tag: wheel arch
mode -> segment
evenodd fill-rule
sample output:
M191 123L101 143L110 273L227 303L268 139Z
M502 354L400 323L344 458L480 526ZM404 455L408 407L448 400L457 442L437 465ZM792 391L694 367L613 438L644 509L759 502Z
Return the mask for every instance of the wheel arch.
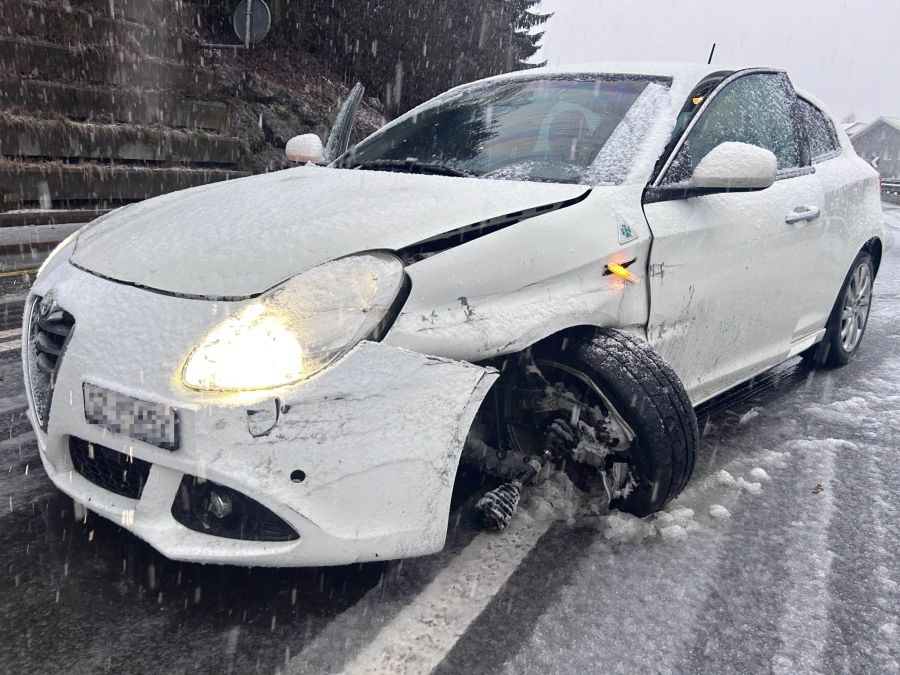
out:
M692 404L677 375L644 338L639 327L619 328L586 324L577 324L548 335L522 350L497 358L496 365L501 374L494 392L494 409L499 419L506 406L500 398L514 395L516 384L523 384L526 392L540 389L541 383L546 384L538 369L543 361L569 362L572 367L600 378L596 383L604 389L603 400L624 418L640 439L635 447L634 466L645 477L636 483L635 491L615 499L614 507L643 517L661 508L683 490L693 470L699 434ZM489 416L492 412L485 401L482 406ZM586 344L596 339L596 346ZM530 381L537 372L537 381ZM529 405L520 410L532 410Z
M508 354L502 355L505 357L514 356L531 350L540 353L545 353L551 350L561 350L568 344L590 336L598 331L614 329L624 331L645 340L645 327L641 325L622 326L581 323L577 323L563 328L555 327L552 331L548 330L543 336L531 341L529 345Z
M876 236L867 241L863 246L861 250L869 253L872 257L875 277L877 276L882 258L883 246L881 239Z

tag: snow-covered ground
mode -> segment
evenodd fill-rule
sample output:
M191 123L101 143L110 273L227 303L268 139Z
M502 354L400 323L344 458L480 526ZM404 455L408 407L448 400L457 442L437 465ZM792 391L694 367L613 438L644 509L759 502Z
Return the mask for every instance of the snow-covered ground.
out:
M17 360L0 352L0 403L4 428L0 451L0 671L140 672L161 670L323 672L557 672L900 672L900 327L900 208L886 206L887 245L866 340L859 358L846 369L816 372L794 360L701 410L702 450L692 484L666 511L643 521L618 514L594 515L598 505L576 500L565 480L552 481L530 497L510 531L500 536L476 532L467 509L459 509L446 551L426 558L332 570L240 570L171 563L104 520L74 521L71 504L51 487L41 468L20 411L23 404Z

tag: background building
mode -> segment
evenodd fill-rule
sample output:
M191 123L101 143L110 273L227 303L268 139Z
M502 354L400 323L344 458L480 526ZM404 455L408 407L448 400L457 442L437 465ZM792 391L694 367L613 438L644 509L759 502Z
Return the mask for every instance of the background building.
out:
M887 181L900 181L900 118L888 117L882 117L852 134L851 139L855 149L860 156L878 170L882 178Z
M841 125L848 136L852 137L867 126L865 123L859 122L848 122Z

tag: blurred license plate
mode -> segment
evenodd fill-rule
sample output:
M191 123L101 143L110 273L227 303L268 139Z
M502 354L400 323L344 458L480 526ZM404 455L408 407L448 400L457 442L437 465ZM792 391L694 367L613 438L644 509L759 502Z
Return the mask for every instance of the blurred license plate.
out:
M90 423L98 425L110 431L169 450L176 450L178 446L178 419L176 410L167 405L142 401L123 394L84 382L83 387L85 419Z

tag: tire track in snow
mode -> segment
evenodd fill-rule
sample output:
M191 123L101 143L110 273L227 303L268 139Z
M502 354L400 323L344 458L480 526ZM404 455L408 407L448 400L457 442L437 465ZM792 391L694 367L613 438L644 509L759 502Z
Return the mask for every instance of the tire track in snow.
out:
M431 672L447 655L472 622L476 619L519 566L550 526L550 522L527 522L518 518L503 534L481 533L433 579L419 595L385 626L372 642L341 670L347 675L407 673L411 674Z
M887 486L895 482L886 480L882 467L892 454L883 448L869 446L848 448L841 458L841 464L850 463L857 469L835 484L837 508L843 526L834 526L829 533L829 544L835 555L829 593L832 599L829 615L830 628L828 637L825 664L829 669L847 672L862 672L866 670L888 673L900 673L900 568L896 553L900 548L900 540L895 525L900 514L891 502Z
M788 445L790 452L801 457L800 476L808 477L807 482L796 487L804 493L802 499L798 499L787 534L784 561L787 574L783 594L780 601L780 617L777 632L781 639L781 646L772 658L772 671L777 674L812 673L822 671L828 630L830 597L829 590L834 553L828 547L828 534L834 513L835 453L838 449L856 449L848 442L829 440L823 441L795 441ZM818 485L828 486L812 499L807 498Z
M346 673L429 673L448 653L537 543L552 523L530 523L518 518L509 528L501 534L479 532L467 542L450 542L441 553L425 558L393 563L393 578L372 590L355 606L333 620L312 643L288 662L282 672L289 673L341 672ZM472 531L465 527L460 532L464 536L471 536Z
M839 481L835 483L838 519L829 534L830 546L835 552L835 572L832 577L829 646L826 662L830 667L852 672L871 671L900 673L900 562L896 554L900 547L900 536L896 524L900 518L900 508L896 503L894 486L900 481L897 449L890 441L896 429L900 429L900 381L880 378L866 378L864 387L870 390L865 398L859 396L865 389L842 387L843 400L813 411L825 419L844 424L855 422L859 428L858 447L848 448L838 458ZM897 373L900 368L900 359L894 358L883 363L882 374Z
M510 675L525 672L693 672L706 669L706 657L701 653L698 663L685 666L698 635L705 636L708 622L717 629L734 624L726 585L717 583L717 574L727 563L732 542L722 532L734 529L729 521L717 521L706 515L713 504L726 504L730 510L753 513L764 496L749 495L736 486L721 486L713 473L698 477L668 509L669 517L691 508L697 516L686 517L686 538L650 535L620 542L605 539L608 533L599 530L591 543L574 532L558 549L574 548L571 554L582 556L579 566L563 579L559 596L531 628L518 653L513 653L501 671ZM478 667L478 646L468 650L468 661L461 658L439 672L451 673ZM492 633L496 643L499 631L484 621L472 631L475 642L479 628ZM743 457L724 465L736 474L749 461ZM711 617L710 599L726 611ZM552 563L543 575L551 579L556 574ZM517 627L517 615L514 611L507 623ZM506 599L513 607L519 600L512 594ZM706 672L727 672L713 665ZM479 640L482 648L491 641L484 636ZM498 611L493 617L496 623L503 618ZM669 521L656 519L657 528ZM519 593L527 594L530 589L519 587Z
M812 494L813 485L830 482L836 471L833 452L823 461L822 450L837 442L814 437L830 429L808 415L809 403L833 399L833 379L854 382L860 374L847 370L838 375L810 373L803 388L792 382L781 401L769 399L779 424L773 426L764 407L761 419L732 433L713 432L714 447L703 448L698 474L689 488L672 506L690 506L701 516L716 502L728 506L735 518L699 532L690 532L684 544L651 540L639 545L593 545L583 564L571 576L574 581L536 623L532 632L506 665L505 672L583 672L587 664L604 670L708 673L769 671L792 660L800 673L829 665L823 653L831 620L828 599L832 554L828 551L830 528L846 526L846 520L836 518L833 493ZM751 467L766 466L772 479L763 483L761 496L716 493L714 471L721 467L751 480ZM502 632L485 619L473 626L469 660L458 659L438 672L459 672L478 667L479 647L503 644ZM505 617L495 611L494 622L516 624L516 612ZM834 425L842 431L865 433L859 426ZM760 451L759 447L776 447L793 455ZM516 604L514 597L496 599L495 604Z
M703 594L697 592L699 580L670 574L667 565L660 563L663 555L677 569L695 569L706 562L715 565L716 551L697 544L696 533L688 534L689 543L655 536L642 542L606 540L604 519L599 519L592 527L572 528L559 523L548 543L539 547L435 672L440 675L449 675L462 672L543 673L629 672L673 672L675 661L690 634L691 618L702 608ZM651 603L660 612L653 617L663 625L642 619ZM633 525L641 521L625 519Z

